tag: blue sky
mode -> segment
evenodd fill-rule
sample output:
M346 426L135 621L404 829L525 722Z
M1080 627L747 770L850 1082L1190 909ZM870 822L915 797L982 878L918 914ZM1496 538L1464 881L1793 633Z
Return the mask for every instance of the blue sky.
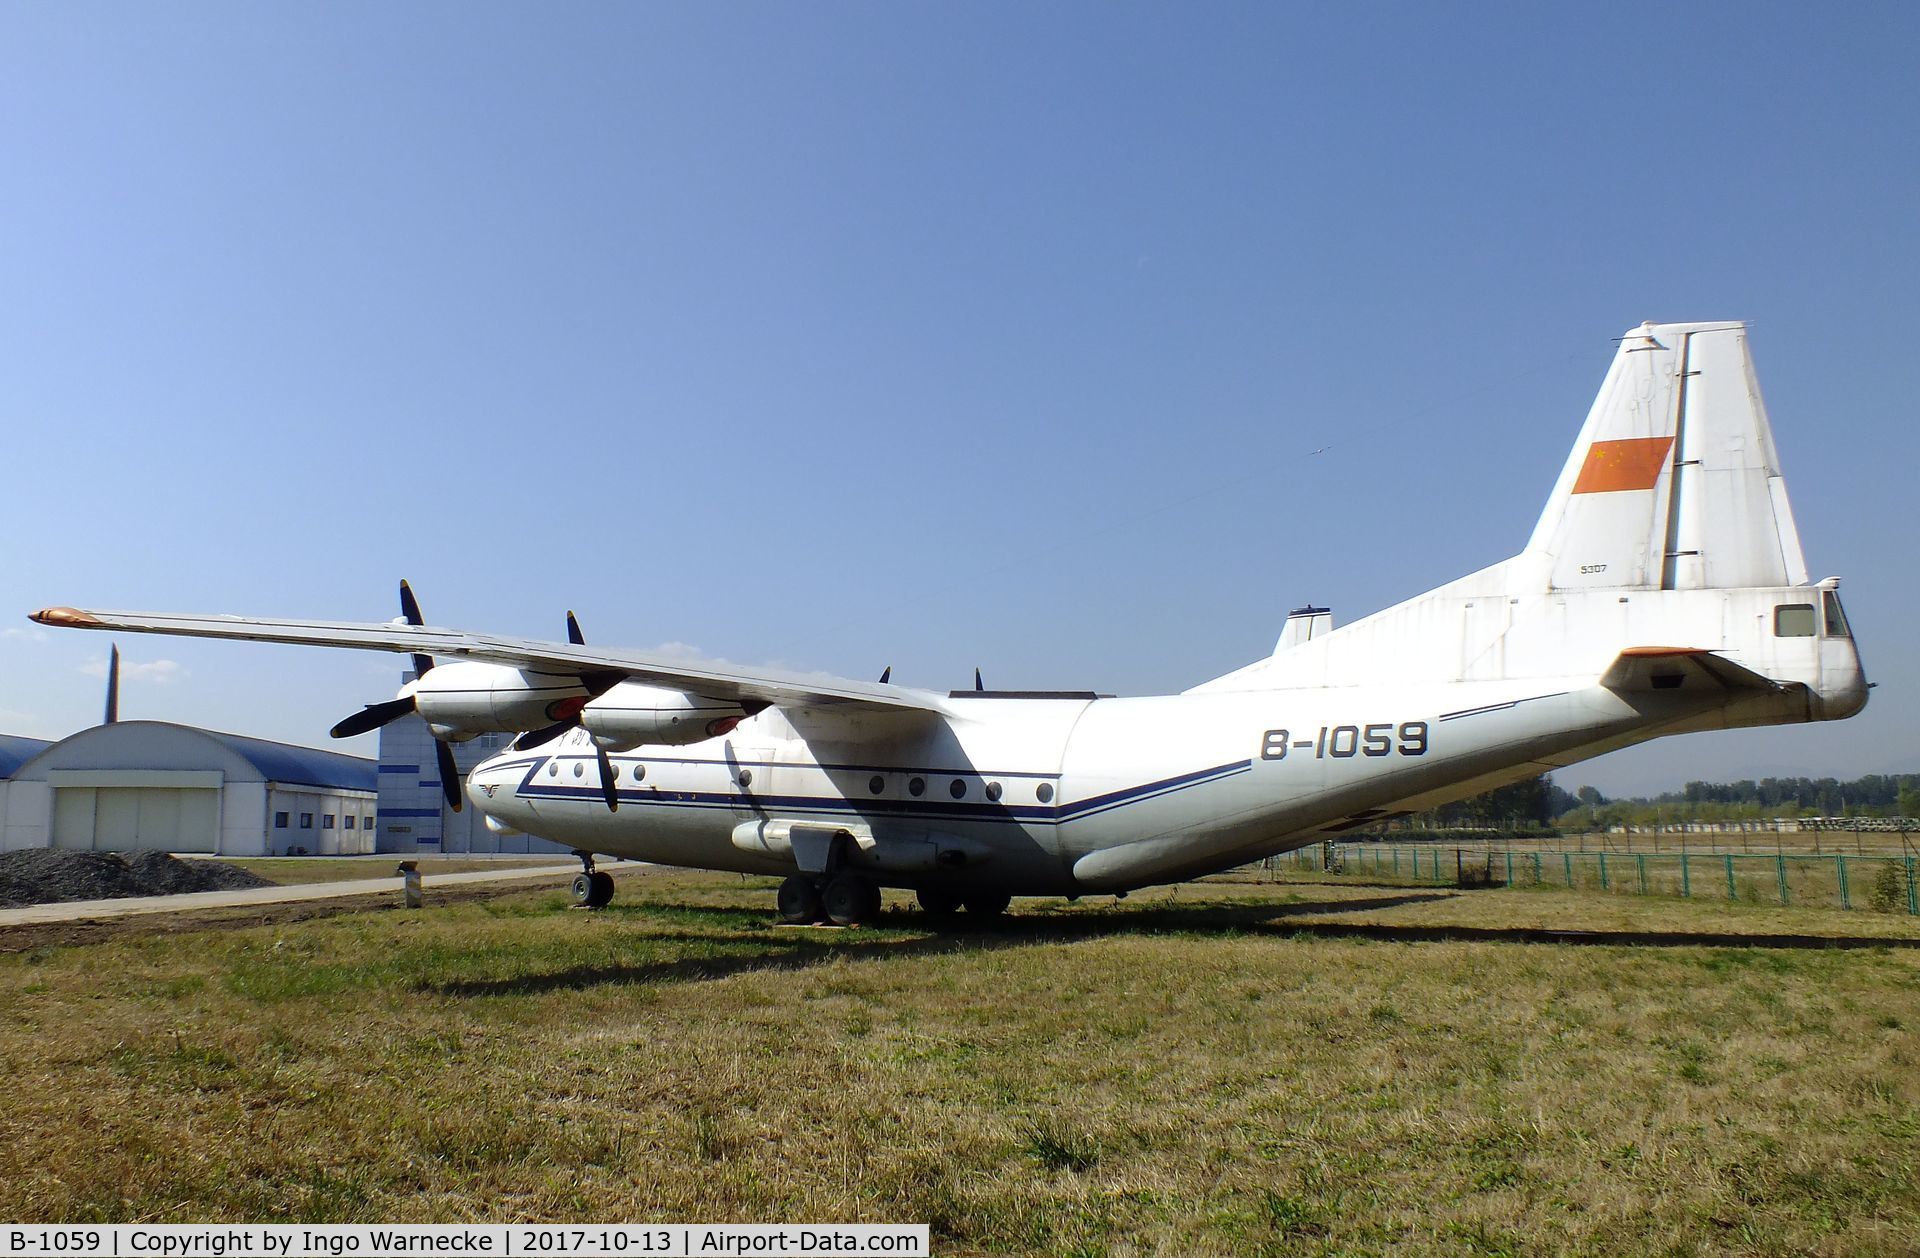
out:
M1920 770L1914 582L1920 114L1909 86L1920 8L1682 7L1641 22L1601 8L1211 5L13 6L0 7L0 407L10 543L0 577L0 730L58 736L98 718L100 637L39 631L21 617L46 603L388 619L404 574L438 623L558 637L568 607L606 644L686 643L714 656L946 687L982 666L991 685L1179 690L1267 653L1288 607L1314 600L1348 620L1514 552L1525 540L1624 328L1645 319L1746 318L1813 570L1841 575L1877 695L1846 725L1669 740L1561 774L1617 793L1712 777ZM129 637L125 711L314 744L334 719L396 686L398 658Z

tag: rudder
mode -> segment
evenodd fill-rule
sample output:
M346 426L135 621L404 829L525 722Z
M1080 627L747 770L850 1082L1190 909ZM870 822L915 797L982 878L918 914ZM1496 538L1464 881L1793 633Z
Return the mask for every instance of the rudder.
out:
M1769 424L1753 371L1744 322L1643 325L1627 333L1517 569L1545 577L1547 589L1669 589L1740 588L1804 584L1808 578Z

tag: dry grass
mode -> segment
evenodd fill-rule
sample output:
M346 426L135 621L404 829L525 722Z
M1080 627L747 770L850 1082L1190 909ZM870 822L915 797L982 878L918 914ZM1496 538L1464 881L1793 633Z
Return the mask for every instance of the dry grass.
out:
M236 865L280 885L295 885L394 877L399 860L414 859L424 876L474 871L494 871L573 864L565 854L504 857L404 857L389 854L375 857L267 857L223 858L223 863Z
M1568 894L1208 883L1137 896L1122 906L1034 902L999 928L949 939L904 910L863 932L770 929L766 885L712 875L635 874L608 913L567 912L558 893L187 936L144 936L1 957L0 1216L19 1219L840 1219L932 1222L940 1253L1634 1252L1879 1253L1911 1248L1920 1229L1920 956L1913 919ZM1393 941L1395 929L1527 927L1763 933L1885 930L1890 944L1854 950ZM1383 939L1334 938L1313 931L1369 923Z

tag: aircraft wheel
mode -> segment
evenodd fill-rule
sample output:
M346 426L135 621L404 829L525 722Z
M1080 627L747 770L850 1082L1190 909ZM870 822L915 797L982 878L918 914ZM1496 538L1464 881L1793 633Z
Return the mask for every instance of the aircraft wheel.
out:
M777 893L777 909L779 920L786 924L810 924L820 920L823 915L821 892L813 880L803 876L791 876L782 882Z
M946 888L921 888L915 895L922 910L929 915L942 916L955 914L962 908L963 899L958 893Z
M1010 894L994 892L983 892L966 895L963 900L964 906L969 914L987 917L1003 914L1009 906L1012 898Z
M830 881L824 890L822 901L828 919L837 925L848 926L866 924L878 917L881 909L881 893L877 884L867 877L857 874L844 874Z
M614 898L615 884L610 874L597 871L590 873L581 873L574 878L571 885L572 896L576 905L594 909L603 908Z

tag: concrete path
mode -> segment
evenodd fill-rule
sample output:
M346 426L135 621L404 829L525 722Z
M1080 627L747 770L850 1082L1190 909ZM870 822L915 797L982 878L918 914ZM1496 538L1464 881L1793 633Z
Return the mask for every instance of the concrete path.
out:
M383 894L399 898L403 881L397 874L373 879L59 903L0 910L0 928L200 910L266 905ZM437 888L512 881L568 881L581 869L577 860L561 864L421 876L422 888L431 906L431 893ZM607 871L641 867L642 862L601 860L595 867Z

